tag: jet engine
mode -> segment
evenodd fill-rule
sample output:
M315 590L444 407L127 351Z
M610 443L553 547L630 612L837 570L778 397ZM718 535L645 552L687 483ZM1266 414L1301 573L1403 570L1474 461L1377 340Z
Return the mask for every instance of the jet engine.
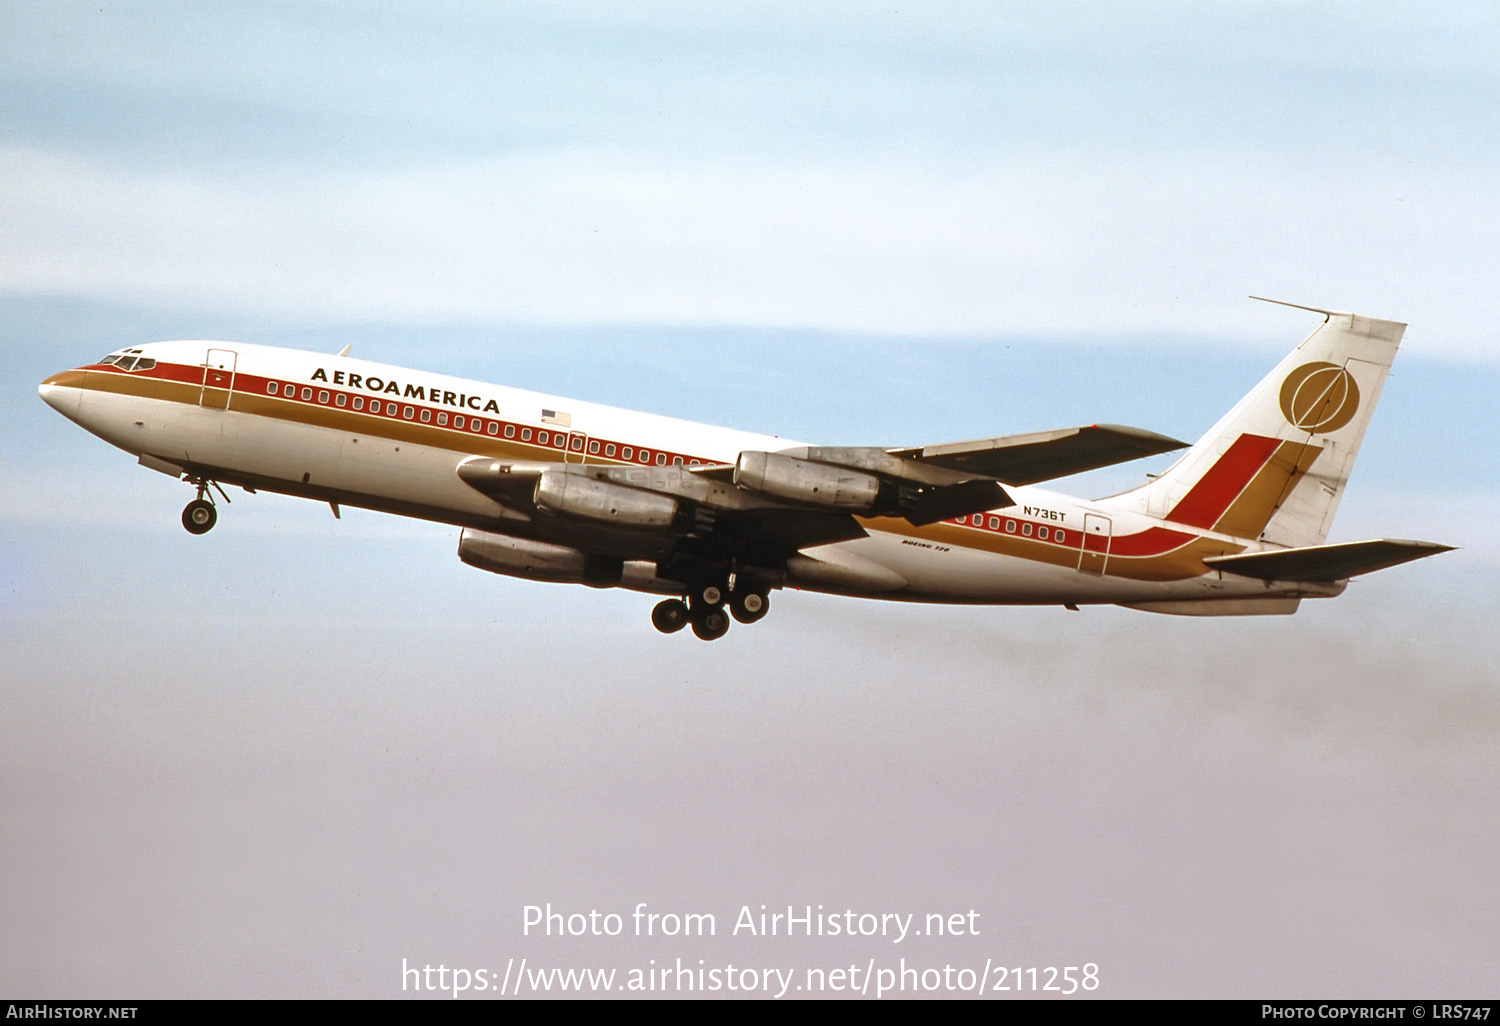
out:
M679 509L677 501L669 497L565 472L548 470L541 473L536 484L533 499L537 507L551 512L601 521L623 527L648 529L669 527L677 517Z
M490 572L532 580L562 583L582 583L602 587L614 586L621 581L623 567L621 560L591 556L575 548L466 528L461 532L458 550L459 558L467 564Z
M867 512L875 508L880 497L881 480L876 476L839 466L814 462L770 452L746 451L739 454L733 477L734 483L741 488L775 499L848 511Z

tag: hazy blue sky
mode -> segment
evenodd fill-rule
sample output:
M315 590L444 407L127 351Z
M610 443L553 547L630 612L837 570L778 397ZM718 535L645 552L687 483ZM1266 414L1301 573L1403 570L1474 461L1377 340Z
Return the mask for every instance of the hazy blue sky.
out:
M0 994L38 996L399 995L401 959L503 971L507 958L629 969L652 958L805 966L1099 963L1104 996L1474 995L1492 991L1500 952L1496 586L1497 213L1500 18L1488 4L929 4L897 12L860 5L4 4L0 26L0 570ZM645 596L509 581L459 564L455 530L267 495L236 497L210 536L190 538L176 521L189 489L139 468L38 402L39 379L130 342L169 337L228 337L359 355L804 438L856 444L913 444L1101 420L1196 437L1316 322L1314 316L1245 300L1249 292L1411 322L1333 535L1445 540L1462 551L1370 577L1289 619L1197 623L1111 610L946 610L778 593L770 618L710 646L650 630ZM520 936L520 906L549 901L575 912L652 906L733 916L742 904L984 913L981 937L896 947L876 941L550 941ZM1149 462L1077 483L1096 494L1139 480Z

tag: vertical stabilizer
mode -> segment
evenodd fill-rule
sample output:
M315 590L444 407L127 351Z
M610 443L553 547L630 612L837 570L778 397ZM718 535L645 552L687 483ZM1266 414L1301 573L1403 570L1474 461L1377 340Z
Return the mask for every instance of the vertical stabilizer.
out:
M1111 498L1107 503L1183 525L1286 546L1317 545L1326 537L1357 452L1405 328L1403 323L1319 310L1326 320L1171 468L1142 487Z

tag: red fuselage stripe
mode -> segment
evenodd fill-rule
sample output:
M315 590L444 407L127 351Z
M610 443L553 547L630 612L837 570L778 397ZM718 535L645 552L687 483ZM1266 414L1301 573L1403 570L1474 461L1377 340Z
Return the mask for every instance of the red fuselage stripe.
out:
M425 408L433 418L422 423L427 427L452 432L459 439L477 434L591 458L597 462L633 464L643 457L652 464L700 465L716 463L711 460L605 440L558 425L537 426L483 414L475 414L462 407L451 408L402 397L388 398L380 393L369 394L319 382L295 382L237 371L209 371L208 387L272 398L295 404L337 409L370 421L376 435L382 421L418 422ZM1273 440L1244 435L1179 505L1179 511L1199 494L1206 482L1217 474L1226 490L1235 479L1220 469L1233 457L1248 468L1204 526L1210 526L1278 444ZM1117 557L1148 557L1164 554L1190 542L1197 536L1156 526L1140 532L1115 536L1108 541L1108 554ZM179 382L197 387L205 384L205 367L158 362L151 370L125 371L110 365L90 365L80 370ZM1019 526L1006 530L1001 525L1028 521L1012 513L1000 515L991 529L979 515L947 521L991 533L1019 536ZM1067 529L1064 543L1029 535L1027 539L1077 549L1080 544L1103 555L1106 542L1104 537L1085 536L1076 528ZM1250 466L1247 457L1236 452L1246 439L1269 443L1270 449ZM586 438L585 451L564 449L574 437ZM464 428L450 427L452 416L468 418ZM368 402L382 402L381 413L369 413ZM439 412L450 416L449 425L439 425L435 419ZM1032 521L1036 528L1049 527L1057 534L1057 524ZM523 432L538 439L546 432L548 442L521 437ZM346 406L338 407L337 396L344 394ZM353 399L361 398L363 409L355 409ZM301 399L303 389L310 390L310 399ZM404 416L405 409L412 409L413 416ZM275 382L275 394L267 386Z

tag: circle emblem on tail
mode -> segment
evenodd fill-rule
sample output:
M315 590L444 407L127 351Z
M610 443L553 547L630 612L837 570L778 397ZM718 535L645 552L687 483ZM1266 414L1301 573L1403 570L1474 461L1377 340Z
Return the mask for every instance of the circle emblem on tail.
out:
M1282 384L1279 397L1280 409L1289 423L1311 433L1326 433L1338 430L1350 422L1358 410L1360 395L1354 379L1343 367L1328 362L1313 362L1298 367L1289 374Z

